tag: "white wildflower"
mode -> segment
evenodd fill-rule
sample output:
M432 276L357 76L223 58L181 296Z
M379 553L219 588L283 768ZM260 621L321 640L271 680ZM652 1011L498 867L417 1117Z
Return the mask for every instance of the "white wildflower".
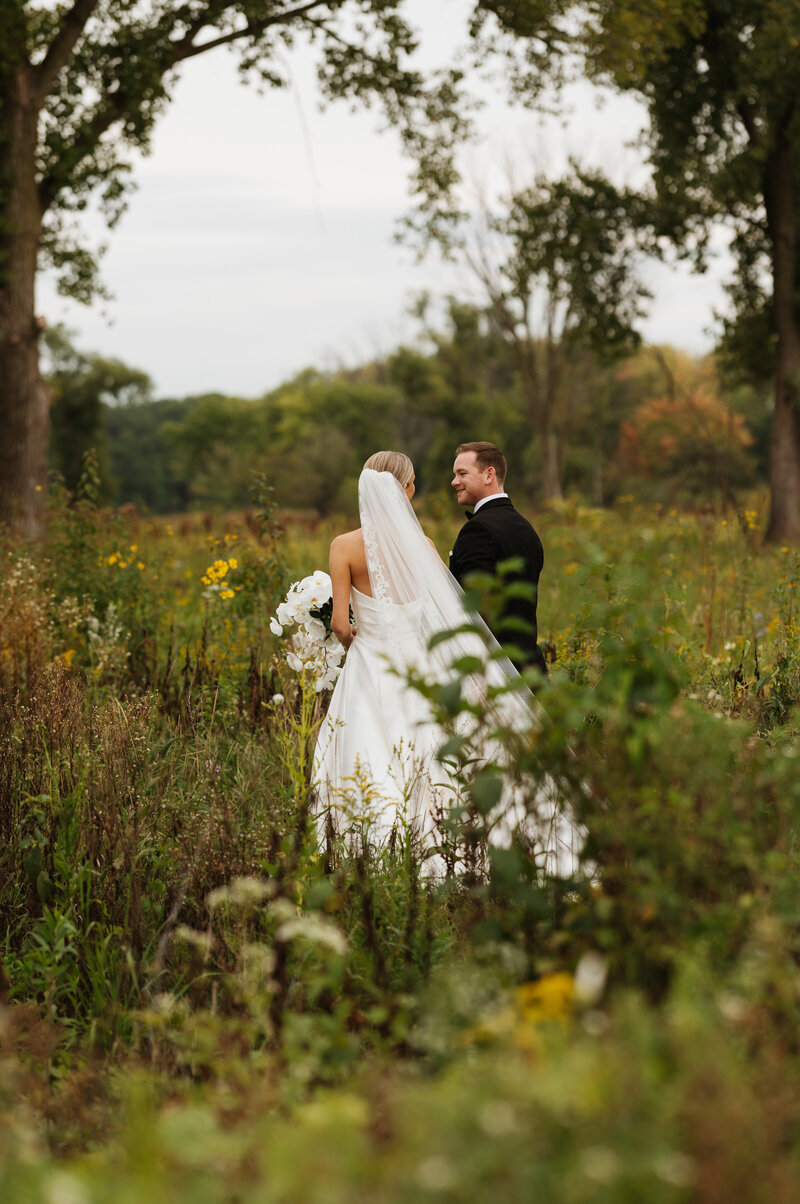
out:
M286 942L299 938L330 949L339 956L346 956L348 949L348 942L342 931L330 921L315 913L298 914L281 922L275 932L277 941Z
M619 1172L619 1159L617 1155L611 1148L602 1146L590 1146L581 1151L580 1156L581 1169L586 1177L596 1182L606 1184L616 1179Z
M174 940L181 941L192 946L205 955L210 952L214 940L213 935L209 932L201 932L182 924L177 926L174 933Z
M223 905L246 907L255 906L274 895L276 888L276 883L249 877L236 877L228 886L224 886L211 891L206 898L207 907L211 910Z
M580 1002L593 1006L598 1002L604 991L607 976L608 966L606 957L595 951L588 951L581 956L577 966L574 978L574 996Z
M90 1204L90 1196L88 1191L78 1178L70 1173L62 1170L58 1170L53 1172L44 1184L44 1199L47 1204Z
M416 1179L419 1186L429 1192L440 1192L449 1191L454 1185L456 1181L455 1169L450 1161L442 1155L433 1154L423 1159L417 1164L416 1173Z
M677 1188L690 1188L695 1181L696 1177L695 1162L691 1157L679 1151L673 1151L658 1157L655 1162L654 1169L657 1177L666 1183Z

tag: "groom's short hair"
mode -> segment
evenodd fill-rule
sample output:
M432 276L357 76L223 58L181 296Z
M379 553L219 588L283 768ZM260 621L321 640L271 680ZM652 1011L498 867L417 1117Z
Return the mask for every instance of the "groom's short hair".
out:
M507 469L506 459L498 447L493 443L486 441L477 441L460 444L456 450L456 456L465 453L474 452L476 457L476 465L482 472L490 467L494 468L497 481L502 485L505 480Z

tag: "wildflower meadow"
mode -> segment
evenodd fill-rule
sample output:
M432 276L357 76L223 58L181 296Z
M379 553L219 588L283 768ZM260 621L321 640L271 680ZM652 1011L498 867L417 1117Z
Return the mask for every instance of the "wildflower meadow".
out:
M0 543L0 1096L0 1198L8 1204L161 1201L311 1204L545 1199L563 1204L795 1201L800 1174L800 949L798 715L800 692L800 555L795 547L763 545L765 499L756 492L742 509L691 511L620 499L608 510L568 502L533 516L547 551L539 602L540 638L551 672L538 694L544 720L508 762L529 783L554 778L587 833L583 872L570 880L549 878L522 844L487 848L482 819L495 799L488 769L465 779L465 805L451 817L453 851L447 875L431 874L411 832L398 831L388 848L324 846L311 814L311 752L333 681L319 682L282 630L288 586L327 568L327 546L354 516L305 521L277 514L262 482L248 511L158 519L100 509L90 462L75 501L54 490L42 540ZM434 504L419 516L445 558L460 516ZM445 723L464 703L450 682L433 699Z

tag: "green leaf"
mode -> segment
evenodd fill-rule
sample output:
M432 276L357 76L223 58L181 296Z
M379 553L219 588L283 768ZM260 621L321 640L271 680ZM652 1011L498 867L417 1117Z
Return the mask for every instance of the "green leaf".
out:
M441 745L437 752L437 756L440 761L452 757L457 756L468 742L465 737L457 736L453 736Z
M441 685L437 689L436 695L438 704L450 714L454 715L458 713L462 699L461 694L461 681L457 679Z
M42 863L42 855L41 850L37 847L33 847L24 854L22 860L23 868L28 877L35 882L40 872Z
M306 904L308 910L323 910L330 899L336 893L336 889L333 884L327 879L322 879L312 883L309 889Z
M473 782L470 789L470 797L473 804L482 815L488 814L501 798L503 786L502 778L498 774L491 772L483 772Z
M483 668L483 662L480 657L474 656L463 656L454 661L451 668L456 672L462 675L467 675L480 673Z
M504 600L519 598L530 601L534 599L538 593L538 587L529 581L520 580L511 582L504 586L502 591Z
M513 576L514 574L524 572L525 568L525 562L523 557L519 556L514 556L498 563L497 568L497 575L501 577ZM511 589L512 585L507 588Z
M46 872L40 872L37 877L35 885L38 897L43 903L47 901L52 894L53 888L52 882Z
M431 649L459 634L472 634L479 633L480 629L477 624L469 623L465 623L457 627L436 633L430 638L428 646Z

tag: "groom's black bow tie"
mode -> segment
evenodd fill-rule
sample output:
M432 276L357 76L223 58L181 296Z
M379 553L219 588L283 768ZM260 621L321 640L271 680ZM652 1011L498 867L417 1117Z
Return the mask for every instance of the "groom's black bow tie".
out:
M465 511L465 517L467 521L471 520L474 516L474 512L472 511L467 511L469 510Z

